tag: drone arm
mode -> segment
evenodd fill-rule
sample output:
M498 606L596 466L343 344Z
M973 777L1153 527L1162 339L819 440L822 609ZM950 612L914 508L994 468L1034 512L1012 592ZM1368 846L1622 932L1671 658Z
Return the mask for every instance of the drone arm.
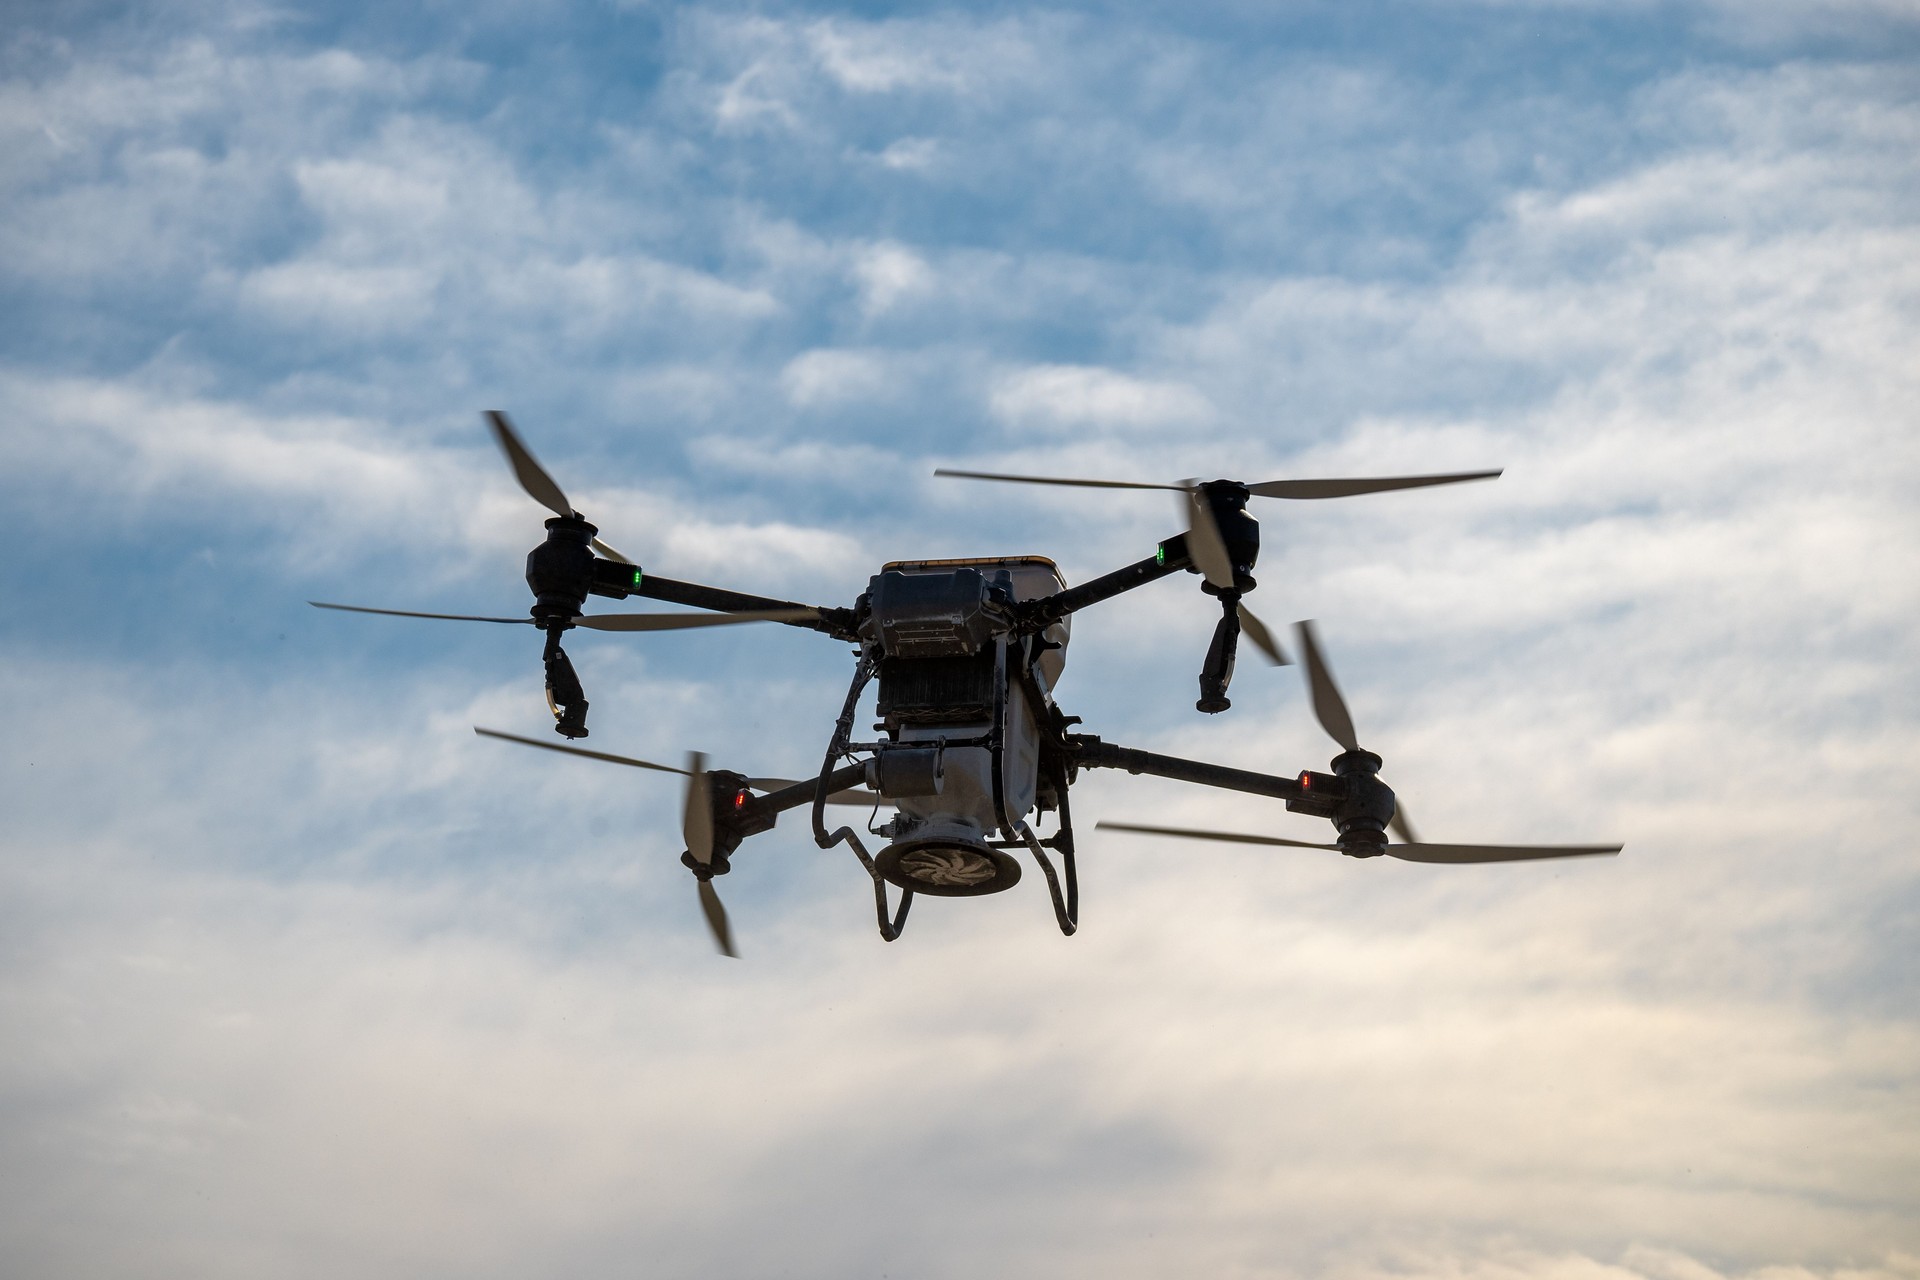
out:
M600 559L595 560L593 593L617 598L638 595L716 612L738 612L787 609L810 610L818 617L791 620L785 624L815 630L848 641L857 641L852 610L808 605L700 585L647 574L635 565Z
M812 778L760 796L749 796L739 808L745 824L759 831L771 827L776 814L814 803L820 780ZM826 783L828 795L863 786L868 781L867 764L862 762L843 767L829 774Z
M1074 612L1190 567L1192 563L1186 548L1186 537L1183 533L1160 543L1155 555L1058 593L1025 603L1022 607L1021 632L1038 632Z
M1133 774L1148 774L1201 785L1234 790L1292 801L1305 799L1309 795L1298 777L1280 777L1163 755L1106 743L1091 735L1071 735L1068 740L1071 763L1077 767L1121 769ZM1313 775L1322 791L1321 775Z

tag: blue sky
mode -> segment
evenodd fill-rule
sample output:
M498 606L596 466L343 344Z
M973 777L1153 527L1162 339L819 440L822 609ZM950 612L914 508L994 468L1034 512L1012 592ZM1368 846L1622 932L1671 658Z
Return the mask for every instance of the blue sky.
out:
M0 37L0 529L7 555L0 786L0 1258L14 1275L508 1275L635 1268L658 1275L1023 1275L1908 1280L1920 1273L1916 818L1920 274L1920 11L1910 2L1430 3L989 7L14 5ZM305 600L516 613L541 512L514 487L479 422L504 407L612 543L663 575L845 604L887 558L1041 550L1084 581L1179 528L1165 496L1005 490L932 479L935 465L1148 479L1338 475L1506 466L1495 485L1263 509L1262 615L1319 618L1363 730L1431 839L1626 840L1622 859L1558 867L1435 868L1089 838L1083 931L1061 940L1037 891L918 908L905 940L880 943L859 868L785 828L748 846L725 885L746 958L712 957L681 867L672 782L482 743L469 725L545 733L535 643L491 629L315 614ZM694 747L754 774L811 769L842 695L847 653L805 635L747 627L723 636L585 637L572 647L593 701L594 745L667 761ZM1295 672L1245 666L1224 717L1191 708L1210 619L1185 579L1080 617L1061 698L1109 739L1286 773L1326 759ZM1149 781L1089 778L1078 813L1314 835L1275 805Z

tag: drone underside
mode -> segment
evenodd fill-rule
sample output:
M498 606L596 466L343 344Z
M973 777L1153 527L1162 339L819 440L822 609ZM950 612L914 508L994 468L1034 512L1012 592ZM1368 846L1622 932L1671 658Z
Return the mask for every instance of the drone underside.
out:
M1200 676L1199 711L1224 711L1242 633L1276 665L1289 657L1243 600L1254 588L1260 526L1245 510L1250 497L1325 498L1490 478L1498 471L1370 479L1156 484L1048 479L972 472L935 473L975 479L1174 491L1180 495L1189 526L1142 560L1070 589L1050 560L1036 556L889 563L848 608L811 606L655 577L604 543L527 449L502 413L487 418L522 487L551 511L546 538L526 559L534 602L526 618L484 617L323 605L353 611L534 626L544 632L545 685L557 732L568 740L587 737L587 698L561 640L567 630L650 631L767 621L818 631L856 646L856 669L817 776L804 780L760 778L709 768L697 753L681 768L481 728L483 735L613 763L686 775L682 861L696 878L702 909L722 953L736 955L729 922L713 885L745 838L772 829L780 812L807 807L818 846L848 845L872 880L879 931L888 942L899 936L914 896L967 897L1011 890L1022 879L1021 852L1040 868L1061 932L1077 931L1078 881L1069 790L1082 769L1111 768L1279 798L1289 811L1331 821L1335 842L1104 822L1095 825L1115 830L1446 863L1505 861L1617 853L1620 845L1528 846L1443 845L1420 842L1394 792L1379 777L1381 757L1362 748L1311 623L1297 624L1298 641L1315 716L1342 749L1327 773L1265 774L1121 747L1079 732L1055 702L1074 612L1177 572L1195 572L1221 612ZM891 806L893 817L867 832L888 842L872 854L851 826L826 827L827 806ZM638 594L711 612L584 615L588 595L624 599ZM856 741L855 715L869 683L877 683L875 738ZM1053 815L1051 835L1033 830L1043 814ZM888 885L901 891L897 907L889 906Z

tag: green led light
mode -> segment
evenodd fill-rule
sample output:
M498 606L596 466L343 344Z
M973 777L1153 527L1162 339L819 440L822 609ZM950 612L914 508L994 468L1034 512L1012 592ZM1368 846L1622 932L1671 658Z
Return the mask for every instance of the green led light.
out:
M633 574L632 585L637 588L642 584L643 573L641 569L635 568Z
M1156 546L1155 560L1156 566L1164 566L1166 558L1166 552L1164 546Z

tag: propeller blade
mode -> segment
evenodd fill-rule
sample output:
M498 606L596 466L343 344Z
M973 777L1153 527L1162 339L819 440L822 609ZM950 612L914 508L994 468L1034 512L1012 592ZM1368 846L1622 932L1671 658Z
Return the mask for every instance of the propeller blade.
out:
M1420 844L1420 840L1406 812L1404 804L1396 795L1395 800L1395 812L1388 825L1407 844Z
M649 632L718 626L761 621L795 622L817 620L820 616L817 610L804 608L732 612L652 614L605 614L575 617L572 621L576 627L611 632Z
M702 866L711 866L713 853L713 821L711 803L711 783L706 770L706 757L700 752L689 752L687 759L688 782L683 813L683 833L690 856ZM703 913L720 951L724 955L737 958L728 918L710 877L698 877L698 896Z
M1005 482L1103 488L1179 490L1187 486L1180 485L1032 476L947 469L934 470L934 476Z
M826 803L833 805L847 805L870 806L884 801L884 797L876 792L859 789L850 789L828 794ZM779 778L750 778L746 780L750 787L761 792L774 792L801 785L802 781ZM805 785L814 786L813 780L806 780Z
M474 731L478 735L499 739L551 751L634 767L674 774L685 775L687 770L620 755L553 743L486 728L475 726Z
M1348 751L1360 750L1349 711L1318 646L1316 633L1311 621L1303 621L1297 624L1309 686L1311 700L1317 717L1330 736Z
M707 923L721 954L730 958L738 958L727 914L711 881L705 879L697 881L699 901Z
M1340 851L1337 845L1301 841L1283 838L1214 831L1112 822L1102 820L1095 823L1096 828L1147 834L1162 835L1215 841Z
M1187 542L1189 555L1208 583L1221 590L1230 590L1235 586L1232 562L1209 505L1193 480L1183 486L1189 526Z
M1291 499L1318 499L1354 496L1405 489L1496 478L1503 473L1500 469L1415 476L1269 481L1246 485L1252 496ZM1183 489L1190 485L1164 484L1005 474L941 468L934 471L936 476L1006 482L1120 489Z
M591 546L606 559L630 566L635 563L599 538L594 536L591 540Z
M535 500L559 516L568 517L577 514L561 489L521 440L504 412L489 409L484 415L521 486Z
M570 620L575 627L608 632L642 632L665 631L764 621L794 622L815 620L820 616L816 610L803 608L726 613L612 614L580 616ZM531 617L510 618L396 610L311 601L309 605L325 609L391 616L441 620L471 621L515 625L537 625Z
M1464 864L1588 856L1611 856L1620 852L1624 845L1519 846L1495 846L1409 843L1405 844L1389 844L1385 849L1386 855L1413 862L1444 864Z
M475 734L550 751L633 767L686 776L687 770L621 755L553 743L475 725ZM885 799L876 792L852 789L829 794L827 804L869 806ZM778 778L748 778L747 785L757 791L771 792L801 784L796 781Z
M1290 661L1269 630L1242 602L1238 607L1238 616L1242 631L1268 658L1276 666L1290 665Z
M713 819L711 801L711 784L706 769L706 756L702 753L690 751L685 772L689 779L686 789L683 813L683 833L689 854L703 866L711 864L713 849Z
M503 411L489 410L483 414L523 489L538 502L561 517L579 515L553 478L545 470L520 438ZM596 537L590 543L603 557L629 566L633 562L608 544Z
M1610 856L1620 852L1623 845L1497 846L1407 843L1386 845L1384 851L1387 855L1408 861L1438 864L1463 864L1587 856ZM1096 822L1096 828L1224 842L1317 849L1344 853L1339 845L1309 842L1257 835L1103 821Z
M1503 473L1500 469L1473 472L1415 476L1348 479L1280 480L1247 485L1249 493L1255 496L1289 499L1317 499L1353 496L1404 489L1496 478Z
M515 625L533 625L533 619L528 617L510 618L468 615L458 615L385 609L312 601L308 601L311 606L324 609L390 616L430 619L471 621Z

